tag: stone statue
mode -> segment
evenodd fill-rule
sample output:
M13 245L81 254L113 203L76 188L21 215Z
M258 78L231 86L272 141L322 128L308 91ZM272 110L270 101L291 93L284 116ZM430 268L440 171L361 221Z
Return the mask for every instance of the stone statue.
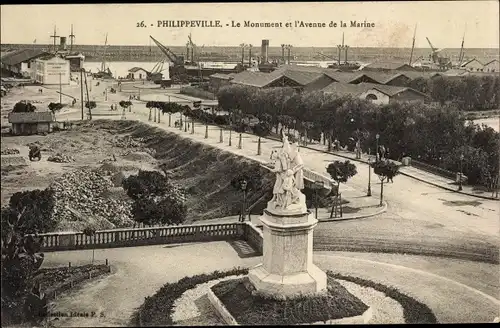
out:
M300 211L307 210L305 203L305 196L299 191L304 188L303 167L304 166L301 158L298 152L298 145L295 144L291 147L286 136L283 136L283 147L278 151L273 151L270 158L274 160L274 167L272 171L276 174L276 180L273 189L273 198L268 204L268 208L284 210L289 210L293 208Z

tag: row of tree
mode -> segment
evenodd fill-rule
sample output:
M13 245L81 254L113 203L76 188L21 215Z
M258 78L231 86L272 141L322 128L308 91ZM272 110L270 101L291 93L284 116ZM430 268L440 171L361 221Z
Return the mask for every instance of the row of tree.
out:
M407 86L429 95L435 102L439 102L441 105L450 102L457 106L460 109L467 111L473 111L497 109L500 107L500 78L498 74L494 75L457 77L446 77L440 76L427 79L419 77L410 81Z
M363 151L374 153L377 143L386 147L389 151L389 158L398 160L405 156L410 156L414 159L452 171L458 171L461 162L464 174L468 176L470 183L488 183L497 175L499 168L499 151L500 134L491 128L467 122L462 112L455 106L450 105L440 106L432 106L420 103L396 103L380 106L365 100L348 96L340 97L316 91L299 93L291 88L277 88L259 89L237 85L222 87L218 93L219 108L230 113L232 122L238 122L243 117L257 117L260 121L270 125L279 133L281 129L296 130L303 139L320 141L323 134L323 142L328 144L330 149L334 139L353 150L355 142L359 140Z

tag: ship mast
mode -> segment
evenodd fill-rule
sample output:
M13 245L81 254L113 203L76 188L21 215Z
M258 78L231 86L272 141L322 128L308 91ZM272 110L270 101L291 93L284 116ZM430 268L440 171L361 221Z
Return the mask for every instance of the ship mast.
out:
M75 36L73 32L73 24L71 24L71 34L69 35L70 41L70 53L72 53L73 43Z
M104 72L106 68L106 54L107 42L107 38L108 34L106 33L104 49L103 54L103 60L101 66L101 71Z
M464 44L465 32L466 26L464 29L464 32L462 40L460 52L459 57L459 63L458 67L460 68L462 64L464 55Z
M415 24L413 39L412 44L411 52L410 57L409 64L411 67L412 62L414 49L415 43L416 34L417 24Z
M58 38L60 37L56 35L56 26L54 26L54 34L50 37L53 38L54 53L55 52L57 52L56 43L56 38Z

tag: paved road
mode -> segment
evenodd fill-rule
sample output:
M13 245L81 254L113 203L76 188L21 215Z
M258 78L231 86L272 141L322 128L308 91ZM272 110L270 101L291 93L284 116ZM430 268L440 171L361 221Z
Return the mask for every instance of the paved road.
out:
M470 196L458 194L400 175L395 180L394 184L384 184L384 197L389 204L388 211L379 217L356 222L344 222L324 223L316 230L315 249L339 250L340 249L375 250L383 252L393 252L404 250L410 253L415 253L447 255L462 258L484 260L490 262L498 261L499 237L498 239L499 226L500 202L489 200L480 200ZM205 126L196 123L195 134L168 126L167 114L163 117L161 123L148 122L149 111L143 102L134 101L133 114L127 113L127 119L137 119L141 121L201 142L244 156L256 159L269 158L271 150L282 146L279 142L267 140L262 142L262 156L257 156L257 140L255 136L244 134L242 139L243 149L237 149L237 134L232 132L232 147L228 146L229 131L223 131L224 142L219 144L220 132L217 127L209 127L209 138L205 140ZM326 165L333 160L346 160L337 156L308 149L302 147L300 151L307 167L320 173L326 174ZM341 188L354 188L366 191L368 182L368 164L356 163L359 173ZM372 197L379 197L380 183L372 171ZM65 114L69 119L78 118L78 114ZM106 112L108 107L103 105L101 111ZM179 116L173 115L172 124Z
M487 200L481 200L465 195L458 194L438 188L405 176L399 175L393 184L384 184L384 197L389 203L391 213L401 218L424 221L430 224L440 224L452 230L482 234L492 236L498 236L499 228L500 202ZM257 159L268 158L272 150L278 148L282 145L276 141L266 140L262 142L262 155L257 157L257 139L254 135L244 134L242 139L243 149L237 149L237 133L232 133L232 147L228 146L229 131L223 131L224 143L219 143L220 133L216 127L209 127L209 139L204 139L205 127L197 124L194 135L169 126L165 115L160 123L147 122L149 111L144 104L135 103L133 108L134 114L127 113L127 118L140 120L192 139L248 157ZM327 176L326 167L333 160L346 160L331 154L327 154L313 150L301 148L300 152L307 168ZM368 183L368 164L356 163L358 174L347 182L347 186L366 191ZM373 197L380 197L380 182L372 172L371 180ZM178 119L178 115L173 115L172 122Z
M165 283L177 281L182 277L219 270L226 270L236 266L251 267L261 262L261 257L239 258L237 248L245 245L233 246L225 242L213 242L178 245L166 245L96 250L96 260L101 262L108 258L113 267L113 275L85 284L79 291L62 295L57 301L53 312L67 312L71 311L104 313L104 318L66 318L56 321L55 326L122 326L127 325L134 310L143 303L145 297L152 295ZM434 312L439 322L491 322L498 313L498 295L493 292L499 288L496 276L498 265L481 264L446 259L436 260L428 257L396 255L373 255L350 253L321 252L316 254L314 260L322 269L360 277L392 286L428 305ZM91 257L91 251L52 252L46 255L45 266L67 265L69 260L74 265L88 263Z

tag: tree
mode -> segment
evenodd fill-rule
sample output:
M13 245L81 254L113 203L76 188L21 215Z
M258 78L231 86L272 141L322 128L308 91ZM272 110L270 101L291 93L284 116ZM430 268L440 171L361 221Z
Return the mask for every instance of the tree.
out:
M58 223L53 216L54 200L54 192L48 188L44 190L33 190L14 193L11 197L9 202L9 206L2 209L1 221L2 231L2 237L6 237L3 233L8 231L10 226L17 220L19 213L24 213L23 218L20 225L16 226L22 235L27 234L52 232Z
M327 172L329 173L333 180L337 182L340 191L340 183L347 183L348 180L357 174L357 167L348 160L344 162L340 161L335 161L329 164L327 168Z
M94 101L88 101L85 103L85 107L89 109L89 119L92 119L92 109L96 108L97 106L96 102Z
M1 272L2 295L1 299L2 315L2 325L9 325L27 322L37 326L47 313L47 300L40 290L40 286L34 283L34 278L42 264L44 259L44 254L40 252L41 246L43 242L43 238L30 235L25 235L22 233L24 222L24 210L19 213L11 224L2 233L6 235L2 243Z
M127 109L128 107L130 113L131 111L132 102L130 101L123 101L123 100L119 102L119 104L123 109ZM146 106L147 108L147 105Z
M258 136L258 146L257 155L261 155L261 139L262 137L266 137L271 132L271 128L269 124L266 122L259 122L259 123L253 126L252 129L254 134Z
M337 182L336 191L333 187L331 193L334 197L334 201L331 212L330 217L337 213L337 209L340 205L340 213L342 213L342 204L338 201L341 200L340 185L341 183L345 183L351 178L357 174L357 170L355 165L348 160L344 161L346 162L336 161L329 164L327 168L327 172L329 173L333 180Z
M60 110L65 106L60 103L54 103L50 102L48 106L49 110L54 114L55 117L56 112L60 111Z
M450 99L451 90L451 86L449 81L450 80L440 76L435 78L434 78L431 83L430 89L431 95L434 100L439 102L442 105L444 105L446 101Z
M137 175L132 175L123 181L123 187L129 197L134 200L132 207L132 213L137 222L149 225L158 224L179 224L185 220L187 213L187 208L185 204L185 193L183 189L177 187L168 180L167 176L155 171L148 171L140 170Z
M150 109L149 110L149 116L148 120L151 121L152 119L152 109L157 107L158 106L157 102L153 101L148 101L146 104L146 108ZM122 105L121 102L120 105Z
M399 170L399 166L393 162L387 160L383 161L377 161L370 164L373 169L375 174L377 174L381 182L380 202L380 206L384 205L383 204L383 189L384 181L392 180L393 177L397 174Z
M11 111L15 113L26 112L33 112L36 110L36 106L28 102L22 101L15 104L13 110Z

